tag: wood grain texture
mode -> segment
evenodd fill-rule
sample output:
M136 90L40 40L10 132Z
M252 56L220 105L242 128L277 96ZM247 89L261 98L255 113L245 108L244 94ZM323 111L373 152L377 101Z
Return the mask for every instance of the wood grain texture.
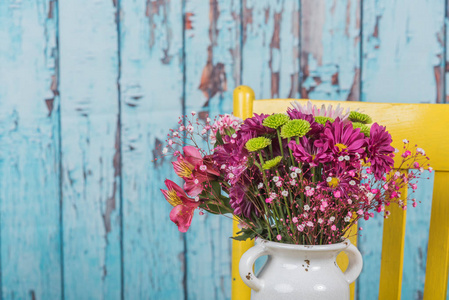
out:
M383 223L384 219L381 214L375 214L374 217L366 221L362 219L358 222L358 227L363 229L359 231L358 243L357 247L362 254L363 260L363 269L356 283L356 299L361 300L371 300L379 299L379 290L380 268L383 233Z
M251 296L251 290L243 281L240 275L239 266L240 260L243 254L249 249L254 246L254 240L238 241L233 239L232 244L232 283L231 290L232 288L231 300L250 300ZM233 94L233 114L238 117L244 119L251 118L253 115L253 105L255 98L254 92L250 87L241 85L234 89ZM233 220L233 236L236 236L240 230L238 224L239 224L238 220ZM256 263L255 269L257 275L260 268Z
M286 97L295 98L299 96L299 64L300 52L299 48L300 38L300 0L242 0L243 25L242 40L242 82L254 89L257 98L267 98Z
M445 0L432 0L424 2L419 0L400 0L396 1L380 0L369 0L363 2L363 46L362 101L416 103L442 103L444 83L443 77L444 55L444 24Z
M379 299L392 300L394 299L401 300L402 279L404 260L404 250L406 227L406 218L407 210L397 205L392 205L384 208L392 214L384 220L383 229L382 248L381 265L379 289ZM408 191L405 187L397 191L401 193L400 199L406 204L407 195ZM407 171L399 171L403 173Z
M342 1L332 0L301 0L301 71L302 75L301 98L359 101L360 76L361 0L346 0Z
M442 300L448 298L447 289L448 276L449 268L449 220L447 216L449 215L449 203L448 199L449 187L449 172L436 172L435 176L431 215L427 261L426 272L426 280L424 290L424 300Z
M62 188L64 281L64 299L120 299L121 293L120 209L120 145L119 106L117 86L117 79L119 75L118 62L118 39L116 21L116 8L112 1L68 0L59 3L60 17L59 31L60 35L61 117Z
M429 180L421 180L416 191L409 189L408 193L410 198L415 198L418 206L414 208L409 204L407 211L407 219L404 249L404 265L402 285L402 299L423 299L424 287L427 251L428 239L432 202L434 176L435 172L429 173L425 172L425 177L429 177Z
M444 86L442 78L444 66L444 21L445 5L443 0L434 0L425 3L421 1L398 1L371 0L363 2L363 39L361 101L390 102L419 103L425 102L430 103L441 102ZM376 298L376 293L372 291L377 287L379 280L377 276L365 276L360 283L359 296L361 300L370 297ZM414 232L418 235L423 232L423 228L416 224L414 219L408 218L407 223L406 241L413 238L417 243L421 238L414 237ZM403 280L405 295L414 295L418 300L422 295L422 279L412 285ZM404 260L404 274L410 274L422 260ZM407 249L406 254L418 257L423 254L420 247ZM419 182L419 190L432 190L432 182ZM371 254L377 258L380 254L375 240L364 248L378 249ZM419 142L420 146L427 150L431 147L425 143ZM417 135L408 133L408 137L412 140ZM434 144L433 149L439 146ZM407 114L403 113L401 118Z
M449 103L449 29L448 31L449 23L449 0L446 0L446 8L444 24L445 28L445 45L444 43L445 51L445 59L444 72L445 70L444 76L445 74L444 83L444 90L445 94L443 97L443 103ZM448 300L449 300L449 294L448 296Z
M215 116L220 113L232 113L232 91L240 80L240 0L209 0L207 5L204 0L190 0L186 2L185 47L185 105L187 114L194 110L201 115L208 115ZM228 218L207 215L201 216L195 216L191 227L186 235L187 247L186 251L187 265L187 291L188 299L229 299L231 294L231 246L232 222Z
M168 129L176 127L178 118L182 113L183 82L182 19L182 1L145 1L121 0L120 48L121 56L121 76L120 80L121 94L122 146L123 160L123 239L124 299L185 299L185 283L184 278L186 270L184 253L184 240L176 225L168 219L171 207L165 200L159 189L164 188L164 178L177 179L168 158L155 163L150 162L160 154L159 144L164 143Z
M0 299L60 299L62 294L61 273L61 244L59 226L60 221L59 156L59 100L57 86L57 61L58 57L57 38L57 21L58 15L53 2L49 0L29 1L10 1L0 2L0 154L1 256L1 280L2 286Z

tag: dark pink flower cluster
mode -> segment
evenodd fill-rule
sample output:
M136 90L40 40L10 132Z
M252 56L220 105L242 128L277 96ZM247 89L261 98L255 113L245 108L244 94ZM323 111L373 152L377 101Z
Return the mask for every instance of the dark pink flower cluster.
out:
M192 113L191 120L186 116L178 122L179 127L168 135L167 146L162 152L164 156L171 154L177 159L173 163L174 171L184 182L183 188L167 180L167 190L162 190L168 202L174 206L170 217L184 233L189 228L195 209L202 209L215 214L231 214L240 222L242 229L237 239L253 238L259 236L265 239L294 244L322 244L338 242L360 218L367 220L380 212L389 217L388 207L393 203L405 209L407 205L406 188L416 189L416 181L426 169L431 172L424 150L412 146L405 140L402 154L392 146L392 138L384 126L375 123L371 125L367 124L370 117L359 112L353 114L340 108L295 105L284 115L257 114L243 121L231 115L222 115L212 122L207 116L195 119L196 113ZM212 149L204 150L206 143L214 145ZM202 137L203 142L197 142L194 135ZM412 198L412 206L416 206L416 199Z

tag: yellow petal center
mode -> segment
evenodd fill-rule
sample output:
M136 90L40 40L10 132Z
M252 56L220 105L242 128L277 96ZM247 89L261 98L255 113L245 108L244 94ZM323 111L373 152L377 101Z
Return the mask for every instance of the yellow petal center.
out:
M330 181L328 182L328 186L332 188L333 188L337 187L339 183L339 179L335 177L332 177Z
M182 202L180 198L177 194L175 190L171 190L167 191L167 198L166 198L169 203L174 207L178 205L182 204Z
M339 143L335 144L335 146L339 149L340 153L341 151L347 149L347 146L343 144Z
M190 169L188 164L185 162L181 161L179 164L180 170L178 175L181 177L188 177L192 174L192 170Z

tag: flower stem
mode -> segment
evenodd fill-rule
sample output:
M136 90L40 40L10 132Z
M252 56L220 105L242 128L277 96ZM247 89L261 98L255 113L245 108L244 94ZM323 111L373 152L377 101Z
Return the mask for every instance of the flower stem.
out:
M284 161L284 156L283 147L282 140L279 132L279 128L276 129L276 130L278 138L280 150L281 150L281 155Z

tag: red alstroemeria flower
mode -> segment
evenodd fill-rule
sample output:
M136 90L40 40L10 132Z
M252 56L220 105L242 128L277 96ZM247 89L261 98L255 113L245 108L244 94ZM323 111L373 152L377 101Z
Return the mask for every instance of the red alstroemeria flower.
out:
M202 158L201 154L198 149L192 146L184 146L183 149L184 155L179 155L176 162L172 162L175 171L178 176L182 178L186 178L190 177L190 176L197 165L202 163L203 158Z
M190 226L193 217L194 211L199 206L199 202L196 202L189 198L182 188L177 185L177 184L170 180L166 179L165 183L168 189L166 190L161 190L164 196L169 203L174 207L170 213L170 220L174 222L178 227L179 232L186 232Z
M203 182L214 179L221 174L215 169L211 155L203 158L199 150L192 146L185 146L183 149L184 155L179 155L176 162L172 162L176 174L185 180L184 188L188 195L195 197L203 191Z

